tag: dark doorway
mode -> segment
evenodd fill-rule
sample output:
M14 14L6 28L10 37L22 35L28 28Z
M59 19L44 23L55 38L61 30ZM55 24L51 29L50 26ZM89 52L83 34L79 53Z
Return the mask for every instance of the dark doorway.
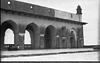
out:
M45 47L46 49L50 49L51 47L52 38L51 37L51 31L48 27L45 32Z
M75 46L75 42L74 37L71 37L70 40L71 44L71 48L74 48Z
M29 32L30 36L30 41L29 39L30 43L31 44L25 44L24 42L25 48L26 49L35 49L36 48L39 41L39 30L37 29L39 29L37 25L33 23L31 23L27 25L26 30ZM26 39L28 39L27 37Z
M49 49L57 47L56 46L56 30L54 26L50 25L45 29L45 32L44 39L45 37L44 42L45 40L44 44L44 48Z

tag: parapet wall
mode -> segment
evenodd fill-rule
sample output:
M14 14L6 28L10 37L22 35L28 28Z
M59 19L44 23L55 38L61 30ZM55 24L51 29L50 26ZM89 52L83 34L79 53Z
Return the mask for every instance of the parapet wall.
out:
M78 14L75 14L62 11L49 8L36 5L22 2L17 1L13 0L1 0L1 9L13 11L22 12L31 14L44 16L56 18L65 19L75 21L79 21L80 19Z

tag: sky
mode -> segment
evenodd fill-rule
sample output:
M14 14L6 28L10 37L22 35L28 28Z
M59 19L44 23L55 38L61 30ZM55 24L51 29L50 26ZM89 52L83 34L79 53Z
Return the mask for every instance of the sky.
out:
M43 6L59 10L73 13L76 13L76 9L78 5L80 5L82 9L82 14L83 12L82 16L82 20L83 22L87 22L89 24L85 25L84 26L84 45L97 45L99 40L98 39L98 29L99 17L98 13L99 15L99 0L18 0L16 1L21 1L34 4Z

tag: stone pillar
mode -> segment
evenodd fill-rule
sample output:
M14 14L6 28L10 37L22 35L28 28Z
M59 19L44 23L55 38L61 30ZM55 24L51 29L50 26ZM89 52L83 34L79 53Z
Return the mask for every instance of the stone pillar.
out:
M37 30L36 29L34 36L35 34L35 40L34 38L35 44L35 49L39 49L40 47L40 31L38 27Z
M83 26L77 30L77 37L78 35L77 41L78 43L77 44L78 48L80 48L84 46L84 39L83 30Z
M44 39L44 34L40 34L40 47L42 50L45 46Z
M75 37L75 48L79 47L78 46L77 43L77 39Z
M24 49L24 34L26 33L20 33L18 34L19 42L18 48L20 49Z
M67 46L66 44L67 48L71 48L70 38L68 36L66 42Z
M82 37L80 43L81 41L81 48L83 48L84 44L84 39Z
M2 51L4 48L4 33L6 33L1 30L0 42L0 47Z
M59 35L57 35L56 38L56 48L59 48Z
M41 49L45 48L45 37L44 39L45 31L45 26L40 26L40 47Z
M18 42L17 45L18 43L17 48L20 49L24 49L24 40L25 30L25 26L23 24L19 24L18 29L18 33L16 35L18 36L16 36L18 40L17 40Z
M51 44L51 48L55 49L56 47L56 37L55 34L53 38L51 39L54 39L50 42L53 42Z
M70 32L69 29L66 29L66 48L71 48L70 36Z
M18 47L19 43L18 32L15 32L14 35L14 39L15 47Z
M61 50L62 46L62 39L63 38L59 37L59 47Z

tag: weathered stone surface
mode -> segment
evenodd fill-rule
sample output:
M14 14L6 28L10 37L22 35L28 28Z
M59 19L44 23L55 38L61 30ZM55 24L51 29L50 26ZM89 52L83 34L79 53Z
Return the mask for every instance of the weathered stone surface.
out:
M55 13L54 10L47 8L39 6L33 5L33 8L32 9L28 8L31 4L28 4L20 2L16 2L11 0L11 4L8 6L7 7L8 3L7 5L8 0L2 0L1 9L2 9L1 12L1 25L2 29L1 34L2 32L1 41L2 49L4 49L6 44L4 44L4 41L5 31L7 28L11 28L14 32L14 39L15 43L14 45L15 47L19 47L19 49L26 49L28 47L32 49L46 49L48 47L49 49L60 48L75 48L79 47L77 48L83 47L84 43L83 28L83 24L85 24L87 23L79 22L75 20L74 19L75 18L76 20L79 17L75 16L73 16L74 18L68 17L70 16L70 13L67 14L69 15L65 17L69 18L68 19L64 19L63 18L62 16L58 16L58 17L62 17L62 18L57 19L59 18L57 18L57 12L60 14L63 12L60 13L58 12L60 11L57 11L56 13L56 17L54 17ZM27 46L24 44L25 30L28 30L31 36L31 45L27 45ZM70 18L73 19L73 20L67 20L69 19L70 19ZM23 7L19 7L20 4ZM33 14L37 14L38 15L33 15ZM11 6L13 5L15 4L15 6ZM50 47L47 46L51 45L50 46ZM50 43L49 41L50 39ZM24 5L26 6L23 6ZM9 7L10 6L12 7ZM78 17L76 18L75 17ZM49 43L51 44L48 44Z

